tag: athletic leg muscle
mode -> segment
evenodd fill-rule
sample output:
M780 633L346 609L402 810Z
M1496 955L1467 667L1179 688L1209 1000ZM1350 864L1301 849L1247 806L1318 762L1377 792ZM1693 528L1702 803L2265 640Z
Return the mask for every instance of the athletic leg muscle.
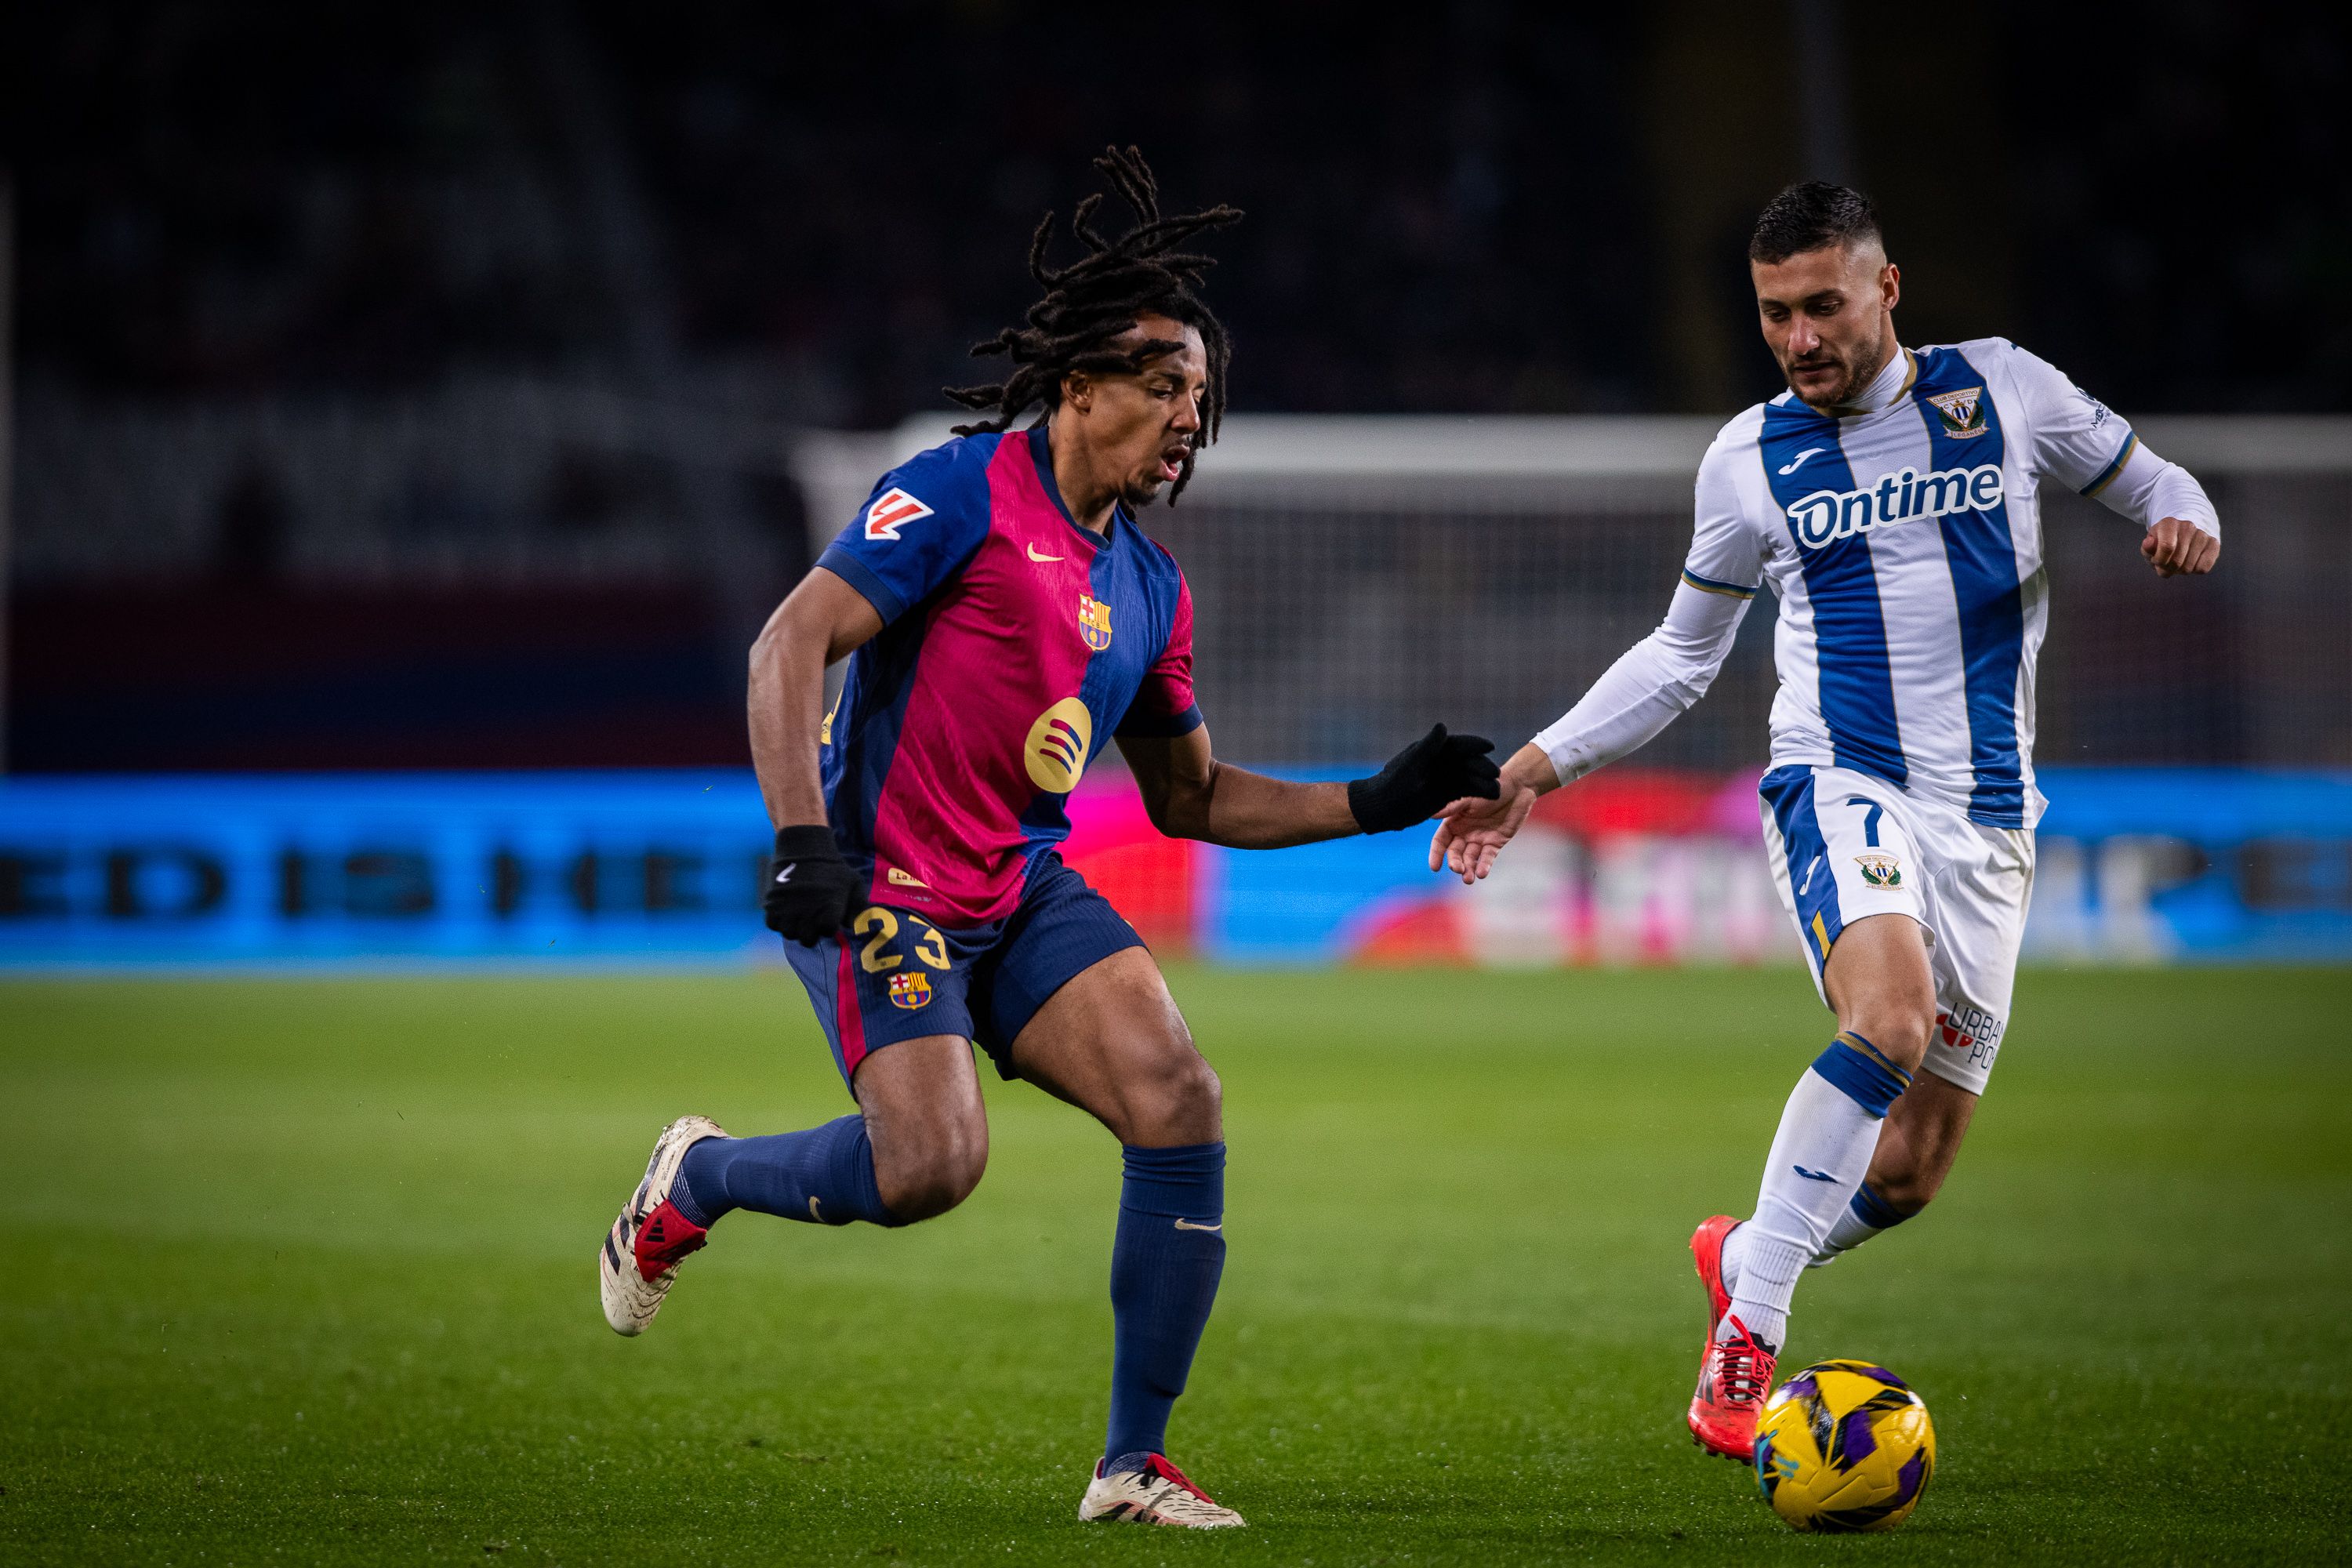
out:
M1165 1429L1213 1304L1225 1255L1221 1085L1194 1046L1157 969L1145 950L1132 947L1100 960L1058 990L1013 1044L1012 1058L1018 1075L1088 1110L1122 1141L1125 1171L1110 1280L1115 1322L1112 1387L1105 1454L1106 1466L1131 1468L1140 1456L1165 1453Z

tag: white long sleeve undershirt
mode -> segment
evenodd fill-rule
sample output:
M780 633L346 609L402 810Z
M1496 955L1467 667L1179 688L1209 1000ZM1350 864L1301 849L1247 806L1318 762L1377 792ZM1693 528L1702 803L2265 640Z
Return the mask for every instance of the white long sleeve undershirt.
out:
M1696 588L1685 583L1678 585L1664 622L1612 665L1570 710L1533 740L1549 757L1562 784L1569 783L1645 744L1704 695L1727 658L1751 600Z
M2147 528L2166 517L2178 517L2190 522L2200 531L2218 539L2221 531L2217 511L2196 478L2179 465L2164 460L2137 441L2116 476L2095 496L2104 506Z

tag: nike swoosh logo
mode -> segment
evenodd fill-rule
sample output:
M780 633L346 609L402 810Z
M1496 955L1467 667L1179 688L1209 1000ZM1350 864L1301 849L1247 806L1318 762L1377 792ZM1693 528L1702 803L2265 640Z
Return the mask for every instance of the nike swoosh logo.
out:
M1825 1183L1833 1183L1838 1180L1834 1175L1808 1169L1801 1165L1792 1165L1792 1169L1801 1177L1809 1180Z
M1217 1232L1222 1230L1222 1221L1213 1224L1198 1224L1181 1218L1174 1220L1174 1229L1182 1230Z
M794 868L794 865L787 865L776 874L775 882L780 885L788 882Z
M1790 464L1778 469L1778 473L1784 478L1790 475L1811 457L1828 449L1816 447L1801 452Z
M1805 895L1814 876L1818 871L1822 862L1822 858L1817 855L1809 865L1807 873L1803 882L1797 889L1799 898Z
M1059 562L1066 558L1057 554L1041 553L1033 543L1025 546L1029 561L1038 563Z
M810 1215L812 1220L821 1224L825 1223L819 1210L819 1198L814 1194L809 1197L808 1205Z

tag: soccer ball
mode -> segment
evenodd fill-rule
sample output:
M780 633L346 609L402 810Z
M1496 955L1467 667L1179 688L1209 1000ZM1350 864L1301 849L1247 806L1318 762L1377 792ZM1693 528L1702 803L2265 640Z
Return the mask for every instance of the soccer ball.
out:
M1809 1365L1773 1393L1759 1418L1753 1458L1762 1495L1779 1515L1795 1529L1820 1533L1891 1530L1909 1516L1935 1469L1935 1435L1926 1405L1895 1373L1868 1363L1839 1360Z

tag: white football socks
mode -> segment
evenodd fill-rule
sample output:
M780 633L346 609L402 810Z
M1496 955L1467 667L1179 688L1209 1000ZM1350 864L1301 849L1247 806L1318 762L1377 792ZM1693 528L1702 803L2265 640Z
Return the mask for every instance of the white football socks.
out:
M1725 1247L1725 1283L1732 1294L1731 1311L1753 1336L1776 1349L1786 1342L1786 1324L1796 1282L1805 1267L1831 1240L1867 1172L1885 1112L1909 1077L1895 1068L1860 1036L1843 1033L1802 1075L1787 1103L1772 1144L1753 1217L1733 1232ZM1728 1337L1727 1321L1717 1337Z
M1802 1247L1759 1232L1752 1222L1739 1226L1726 1242L1727 1263L1736 1251L1739 1256L1741 1287L1734 1288L1731 1310L1717 1329L1717 1341L1738 1337L1730 1325L1734 1317L1753 1336L1776 1352L1785 1342L1788 1309L1796 1280L1811 1256ZM1731 1269L1726 1268L1727 1288L1730 1288Z

